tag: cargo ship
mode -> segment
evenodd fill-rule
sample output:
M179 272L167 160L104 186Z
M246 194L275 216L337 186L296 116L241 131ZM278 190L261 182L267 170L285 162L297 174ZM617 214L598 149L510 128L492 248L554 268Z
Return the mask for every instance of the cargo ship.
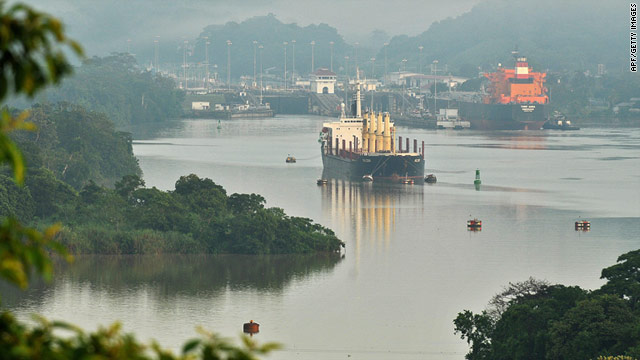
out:
M481 102L469 101L459 101L459 114L462 119L470 122L471 128L485 130L539 130L547 119L549 98L547 94L547 89L544 85L547 73L532 72L525 57L519 57L517 52L513 52L515 60L515 68L505 68L500 65L496 72L483 74L489 81L488 90Z
M345 178L350 180L361 181L403 182L409 180L424 181L424 141L419 152L417 140L413 139L413 152L410 151L410 140L406 138L406 147L402 148L402 137L395 138L395 128L388 113L362 112L361 101L360 83L358 79L354 104L351 111L347 113L345 103L341 104L341 114L338 121L324 123L320 135L321 151L324 171L323 177Z

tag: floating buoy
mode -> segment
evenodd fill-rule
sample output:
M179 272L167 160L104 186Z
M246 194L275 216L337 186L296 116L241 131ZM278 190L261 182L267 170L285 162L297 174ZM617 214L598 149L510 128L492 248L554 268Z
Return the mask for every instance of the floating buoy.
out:
M474 184L476 185L480 185L481 183L480 174L480 170L478 169L476 169Z
M259 324L255 322L252 320L249 321L251 322L245 323L243 325L243 332L246 333L253 335L253 334L258 333L259 333Z
M576 231L580 230L585 231L589 231L590 229L590 221L584 220L580 220L575 222L575 229Z
M467 222L467 226L468 230L473 231L481 231L482 225L482 221L477 219L477 218L472 219L474 220L468 220Z

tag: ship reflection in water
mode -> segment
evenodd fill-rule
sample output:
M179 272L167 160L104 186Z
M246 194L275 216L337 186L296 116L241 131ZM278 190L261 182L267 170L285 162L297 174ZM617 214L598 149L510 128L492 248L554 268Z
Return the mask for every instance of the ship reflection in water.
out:
M395 231L396 220L403 215L403 211L415 211L424 212L424 186L419 183L412 185L382 183L352 182L344 179L328 178L328 183L321 187L322 195L322 210L326 218L331 219L331 226L337 233L346 238L351 237L354 241L354 245L346 251L355 251L357 263L361 251L387 251L392 242Z

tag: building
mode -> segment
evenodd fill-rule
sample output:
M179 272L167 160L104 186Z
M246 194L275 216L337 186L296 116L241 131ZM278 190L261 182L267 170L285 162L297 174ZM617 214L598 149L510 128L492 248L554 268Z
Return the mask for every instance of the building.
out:
M192 107L191 105L192 110L209 110L210 106L210 103L208 102L192 102Z
M321 94L333 94L335 89L335 85L337 77L336 74L325 68L321 68L311 75L310 80L310 86L311 92Z

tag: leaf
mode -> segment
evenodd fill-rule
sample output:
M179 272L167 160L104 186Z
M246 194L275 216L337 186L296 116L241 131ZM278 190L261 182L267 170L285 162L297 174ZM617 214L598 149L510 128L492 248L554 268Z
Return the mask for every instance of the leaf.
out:
M182 350L182 354L185 355L193 350L199 346L201 342L202 341L198 339L194 339L185 343Z

